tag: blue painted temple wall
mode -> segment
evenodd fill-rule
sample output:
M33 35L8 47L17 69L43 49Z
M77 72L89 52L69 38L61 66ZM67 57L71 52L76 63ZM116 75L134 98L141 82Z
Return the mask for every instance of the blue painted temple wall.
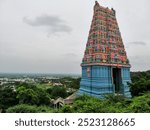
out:
M86 94L100 98L107 94L110 94L115 93L115 86L113 85L112 68L114 68L115 67L107 66L90 66L90 70L89 75L87 71L87 70L89 67L87 66L83 66L82 69L82 76L80 84L80 88L78 93L79 95ZM131 82L130 77L130 68L126 67L122 67L121 70L121 82L119 88L120 86L120 93L127 97L131 97L131 95L129 91L129 88L127 82Z

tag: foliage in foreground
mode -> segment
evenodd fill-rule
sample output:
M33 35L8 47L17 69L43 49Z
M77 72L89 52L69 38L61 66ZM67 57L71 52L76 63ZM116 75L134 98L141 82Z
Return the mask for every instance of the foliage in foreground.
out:
M72 105L66 105L61 108L62 109L57 110L50 108L52 107L46 106L40 106L24 104L20 104L13 107L8 108L6 112L11 113L49 113L53 112L66 113L150 113L150 92L148 92L141 96L135 97L133 99L129 99L122 97L124 96L120 96L110 95L106 97L108 98L104 100L88 96L89 95L85 95L78 97Z
M6 112L9 113L45 113L52 112L52 108L51 108L47 106L39 106L39 107L34 105L22 104L18 105L17 105L13 107L8 108Z
M110 95L106 100L103 100L92 97L86 95L80 96L82 97L77 98L73 105L69 106L70 105L66 105L59 110L58 112L73 113L108 113L150 113L150 92L147 93L142 96L136 97L135 97L132 99L128 99L121 96Z
M7 109L11 107L11 108L13 107L15 108L18 109L18 107L15 106L19 106L19 108L23 107L25 106L21 104L27 104L28 106L27 108L26 105L24 109L27 109L27 112L30 105L31 106L52 106L51 102L51 98L64 97L68 96L67 95L66 89L62 87L56 87L50 88L44 89L46 88L37 87L36 85L28 83L20 83L22 84L17 84L17 86L16 87L8 86L0 86L0 112L6 112ZM50 91L51 89L51 93Z
M149 71L141 72L131 72L131 75L132 83L128 85L130 85L130 90L133 97L138 96L140 96L144 94L145 92L150 91L150 69Z

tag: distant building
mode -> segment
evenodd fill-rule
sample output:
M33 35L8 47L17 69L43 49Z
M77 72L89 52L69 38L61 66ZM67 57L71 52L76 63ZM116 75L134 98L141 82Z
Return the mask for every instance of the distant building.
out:
M61 83L53 83L53 86L63 86L63 84Z
M94 10L94 14L89 34L83 59L81 64L82 68L82 76L80 84L80 88L78 93L79 95L84 94L88 94L97 97L101 98L102 96L106 94L110 94L114 93L121 94L127 97L131 97L131 96L127 82L130 82L130 66L129 61L127 58L126 51L125 51L120 31L118 25L116 17L116 11L113 9L106 8L101 6L98 2L95 2Z

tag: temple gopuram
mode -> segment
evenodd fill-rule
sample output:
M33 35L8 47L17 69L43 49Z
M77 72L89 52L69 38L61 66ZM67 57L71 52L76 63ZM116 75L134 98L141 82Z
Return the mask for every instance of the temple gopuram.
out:
M101 6L96 0L94 8L94 13L92 22L91 27L89 33L88 39L85 50L83 59L81 64L82 70L82 76L80 84L80 88L78 92L78 95L87 94L95 97L102 98L103 98L104 95L109 94L118 94L123 95L126 97L131 97L131 95L129 89L128 82L131 82L130 75L130 66L128 58L127 60L127 55L124 47L120 31L118 25L116 17L116 12L113 8L111 9Z

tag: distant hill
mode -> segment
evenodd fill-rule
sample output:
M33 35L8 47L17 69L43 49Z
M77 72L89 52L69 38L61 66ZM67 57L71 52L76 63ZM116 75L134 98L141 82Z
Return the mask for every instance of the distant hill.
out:
M147 80L149 80L150 78L150 70L146 71L141 71L135 72L131 72L131 78L132 80L136 78L137 79L143 78Z

